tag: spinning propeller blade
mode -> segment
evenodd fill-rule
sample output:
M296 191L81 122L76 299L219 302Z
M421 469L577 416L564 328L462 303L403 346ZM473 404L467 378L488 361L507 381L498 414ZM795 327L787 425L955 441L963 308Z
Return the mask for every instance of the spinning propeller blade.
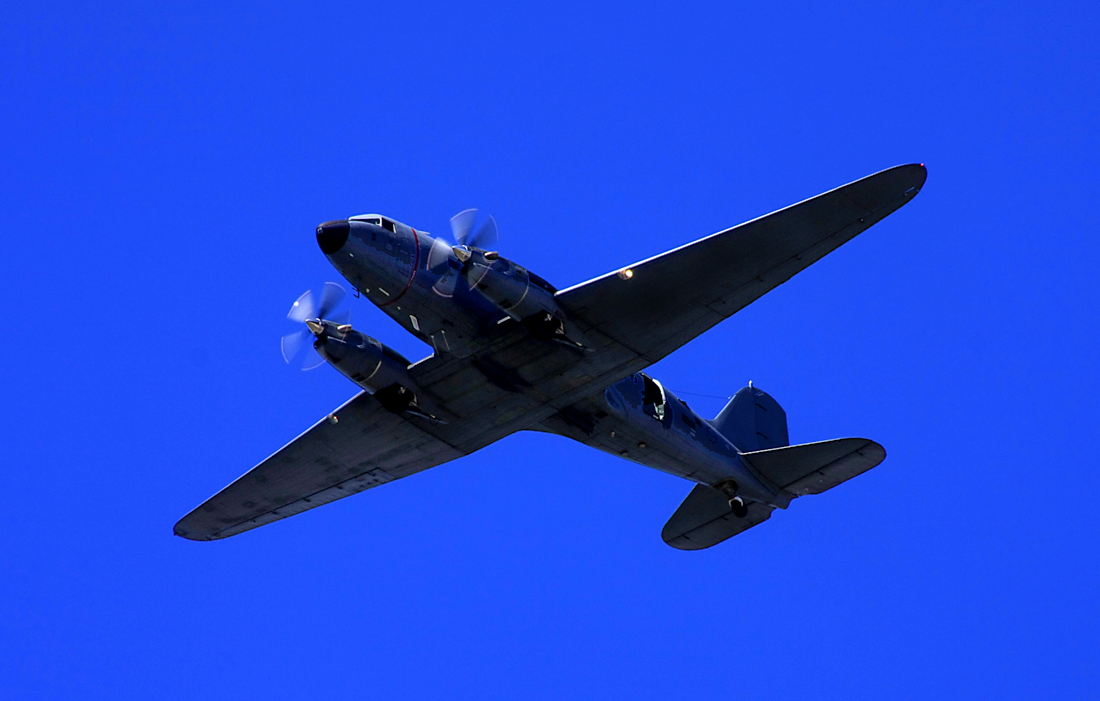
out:
M280 344L284 360L289 364L297 358L312 339L319 338L325 326L317 322L327 321L337 325L349 324L351 313L349 308L332 315L333 310L346 298L346 291L338 283L326 282L318 294L307 290L292 306L287 316L292 321L307 324L307 328L283 336ZM315 369L326 361L318 352L315 357L305 356L301 370ZM314 332L307 323L312 323L318 331Z
M498 240L498 229L494 218L490 215L486 221L479 227L474 232L467 240L467 245L472 248L479 248L485 250L495 245Z
M491 215L475 229L474 224L477 218L478 210L474 209L467 209L453 216L451 220L451 229L457 244L471 248L479 248L484 249L495 244L498 239L498 230L495 220Z
M426 265L428 270L436 274L439 274L446 270L450 259L453 255L451 246L441 238L436 238L429 250Z
M313 318L315 309L312 292L308 290L296 300L288 313L287 318L298 323L303 323L308 319Z
M326 282L323 287L321 293L321 299L317 313L317 318L326 319L331 311L346 297L346 292L343 287L336 283L332 282Z
M281 340L281 348L283 357L286 363L291 363L299 354L312 335L308 329L304 329L285 335Z
M426 264L429 271L440 276L433 286L433 291L440 296L448 298L453 296L460 280L465 280L462 273L469 258L469 249L484 249L495 244L498 239L498 229L494 218L489 216L477 226L478 210L472 208L461 211L450 219L450 226L455 244L449 244L441 237L437 237L429 250ZM451 262L457 255L460 261L457 267L451 267Z
M466 239L470 232L477 214L477 209L467 209L453 216L450 221L450 225L455 242L461 245L466 245Z

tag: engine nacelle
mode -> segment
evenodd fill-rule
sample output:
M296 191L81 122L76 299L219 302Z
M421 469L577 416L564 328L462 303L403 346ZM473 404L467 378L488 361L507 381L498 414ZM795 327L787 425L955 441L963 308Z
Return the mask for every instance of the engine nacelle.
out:
M520 322L534 335L545 340L554 340L581 348L588 345L578 329L571 323L554 298L554 292L547 283L533 276L524 268L507 259L491 254L491 258L479 252L470 259L465 269L465 275L469 285L511 317Z
M314 346L332 366L358 385L375 396L386 409L395 413L409 412L433 418L421 409L418 398L418 388L408 371L409 361L400 354L373 338L352 329L342 333L330 331L317 339Z

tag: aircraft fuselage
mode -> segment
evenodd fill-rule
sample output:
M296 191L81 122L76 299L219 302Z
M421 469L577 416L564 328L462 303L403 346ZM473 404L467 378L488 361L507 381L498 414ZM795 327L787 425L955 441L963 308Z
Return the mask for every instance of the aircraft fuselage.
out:
M532 343L558 343L583 355L585 339L553 302L554 288L537 276L493 252L464 249L380 215L365 215L326 223L318 227L318 242L331 263L355 289L415 336L432 346L436 353L468 357L493 341L493 328L512 319L530 329ZM605 389L606 411L617 414L626 423L595 448L704 485L722 485L730 494L784 508L792 497L759 476L739 457L741 450L669 391L643 373L636 373ZM377 342L354 331L352 336L319 340L317 349L341 372L368 391L380 392L363 367L385 368L386 360L376 361L377 350L361 360L354 354L370 351ZM400 373L395 360L388 372ZM404 387L415 398L416 388ZM388 401L393 392L379 395ZM509 391L525 391L521 385ZM623 449L624 441L635 449Z

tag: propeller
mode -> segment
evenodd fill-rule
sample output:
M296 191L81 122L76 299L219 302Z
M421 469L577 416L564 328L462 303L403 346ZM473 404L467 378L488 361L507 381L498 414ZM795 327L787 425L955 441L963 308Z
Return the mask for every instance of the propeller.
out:
M330 317L333 311L347 295L343 287L336 283L326 282L319 292L307 291L294 302L287 316L292 321L306 324L306 328L286 335L281 340L281 350L285 361L289 364L298 356L312 337L320 338L324 330L323 320L339 325L347 324L350 320L350 309L346 309ZM303 371L314 369L325 362L324 357L317 353L316 358L304 357L302 367Z
M494 218L490 215L478 224L478 210L470 208L458 213L451 218L450 226L455 244L450 244L441 237L437 237L428 253L427 268L440 277L433 287L434 292L444 297L451 297L474 250L484 251L498 242L498 229ZM451 257L457 257L461 264L458 269L450 265Z
M475 230L474 225L477 220L478 209L467 209L453 216L450 221L452 232L455 240L459 245L468 248L485 250L498 242L498 229L494 218L490 214Z

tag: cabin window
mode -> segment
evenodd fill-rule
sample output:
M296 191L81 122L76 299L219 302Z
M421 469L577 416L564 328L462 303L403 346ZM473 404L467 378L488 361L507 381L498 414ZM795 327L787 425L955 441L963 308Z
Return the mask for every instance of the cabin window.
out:
M667 416L671 420L671 415L668 411L666 396L662 386L657 381L642 373L641 375L643 383L643 412L664 424Z

